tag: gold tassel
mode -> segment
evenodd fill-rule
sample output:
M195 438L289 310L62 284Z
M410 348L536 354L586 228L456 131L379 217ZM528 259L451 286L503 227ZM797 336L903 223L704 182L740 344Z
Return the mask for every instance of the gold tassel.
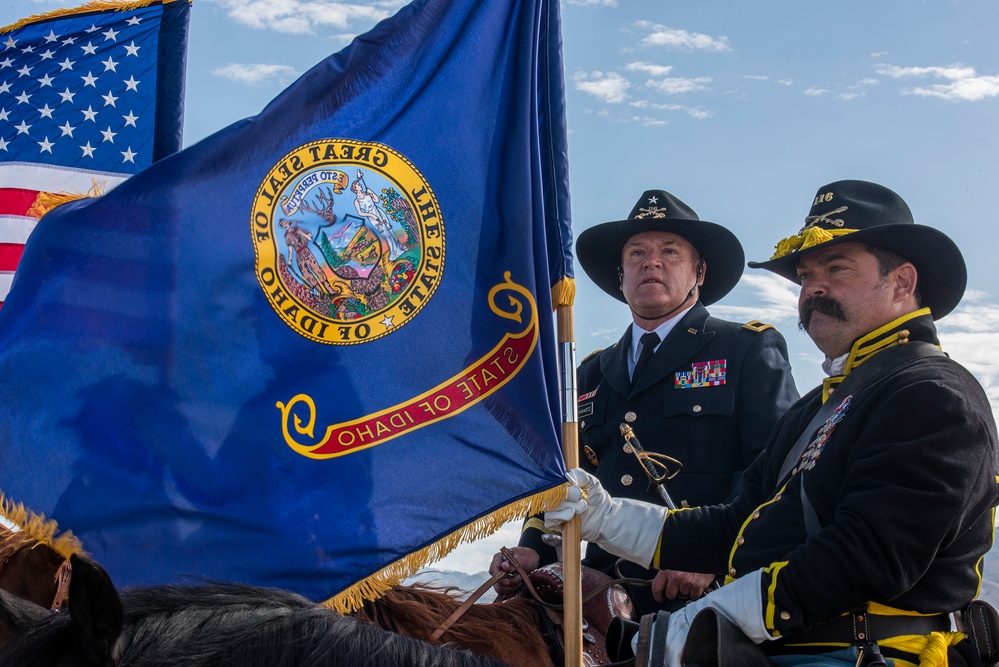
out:
M564 277L551 288L552 302L553 310L560 306L573 306L576 292L576 285L573 278Z
M167 4L177 0L127 0L119 2L112 0L92 0L83 5L73 8L60 9L29 16L7 26L0 28L0 34L6 34L32 23L59 17L92 12L109 11L127 11L157 4Z
M67 560L71 555L84 553L81 543L69 530L55 538L58 528L55 521L46 519L43 515L38 515L27 509L20 503L15 503L6 498L4 494L0 492L0 513L18 526L22 532L38 542L47 546Z
M349 614L361 608L365 600L376 600L421 568L446 556L461 544L488 536L510 521L542 512L556 505L567 497L567 485L562 485L514 502L446 536L434 543L407 555L322 603L325 606L343 614Z
M839 229L829 230L818 227L810 227L795 235L781 240L775 247L775 252L770 259L775 260L797 251L802 251L809 248L829 241L841 236L857 231L853 229Z

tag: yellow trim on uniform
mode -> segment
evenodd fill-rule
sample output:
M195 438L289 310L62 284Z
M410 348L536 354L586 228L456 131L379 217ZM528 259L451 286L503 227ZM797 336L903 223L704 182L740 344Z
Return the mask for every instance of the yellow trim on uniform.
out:
M530 529L535 529L545 534L554 534L555 532L548 529L545 525L543 520L537 517L531 517L526 520L522 530L522 534Z
M763 570L770 575L770 583L767 589L767 598L764 602L764 620L766 628L775 638L781 636L775 627L776 606L775 601L775 592L779 571L788 565L788 561L774 563Z
M770 500L760 505L745 519L738 532L731 548L728 564L729 570L733 569L734 556L736 551L740 546L739 540L742 536L745 529L752 520L754 520L756 514L762 508L777 501L781 497L782 497L788 483L785 483ZM735 579L727 574L726 574L724 583L729 583Z
M882 340L877 340L902 324L912 319L931 314L930 308L921 308L893 320L865 335L858 339L853 345L844 369L847 374L854 368L860 365L878 351L901 343L903 339L898 336L889 337ZM904 337L906 343L908 339L908 331Z
M922 308L906 314L872 331L858 339L853 345L845 363L843 375L828 377L823 380L822 402L824 403L837 387L851 372L880 351L898 345L908 343L910 332L904 329L889 335L892 331L911 319L931 314L930 308Z
M663 539L663 535L668 519L674 514L680 512L687 511L694 508L683 507L673 510L668 510L661 529L651 563L651 568L661 568L661 550Z
M759 333L768 329L772 329L776 330L775 326L771 324L766 324L759 320L753 320L746 323L741 328L747 329L754 332Z

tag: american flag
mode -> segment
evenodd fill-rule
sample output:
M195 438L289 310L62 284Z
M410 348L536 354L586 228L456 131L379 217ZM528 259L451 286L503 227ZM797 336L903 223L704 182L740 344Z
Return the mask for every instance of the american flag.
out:
M98 0L75 9L59 10L25 19L0 30L0 305L7 296L25 243L44 210L37 206L39 193L80 195L103 193L161 157L179 149L182 120L183 79L189 0L156 0L117 2Z

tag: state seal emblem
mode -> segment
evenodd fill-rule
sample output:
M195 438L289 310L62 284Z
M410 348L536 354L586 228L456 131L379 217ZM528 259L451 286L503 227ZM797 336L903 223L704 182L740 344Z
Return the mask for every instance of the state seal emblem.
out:
M407 158L384 144L346 139L322 139L297 147L274 165L261 182L253 202L251 229L257 279L272 308L287 325L304 337L327 344L345 345L362 343L383 337L412 319L433 296L443 275L445 252L444 225L439 205L430 184Z

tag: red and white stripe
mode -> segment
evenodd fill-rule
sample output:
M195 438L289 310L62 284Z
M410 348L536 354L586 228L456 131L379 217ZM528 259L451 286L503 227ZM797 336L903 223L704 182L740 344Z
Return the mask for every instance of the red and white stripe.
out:
M51 192L81 194L92 192L96 188L103 193L124 181L128 176L27 163L0 163L0 307L8 294L26 242L38 222L38 218L29 216L28 212L40 192Z

